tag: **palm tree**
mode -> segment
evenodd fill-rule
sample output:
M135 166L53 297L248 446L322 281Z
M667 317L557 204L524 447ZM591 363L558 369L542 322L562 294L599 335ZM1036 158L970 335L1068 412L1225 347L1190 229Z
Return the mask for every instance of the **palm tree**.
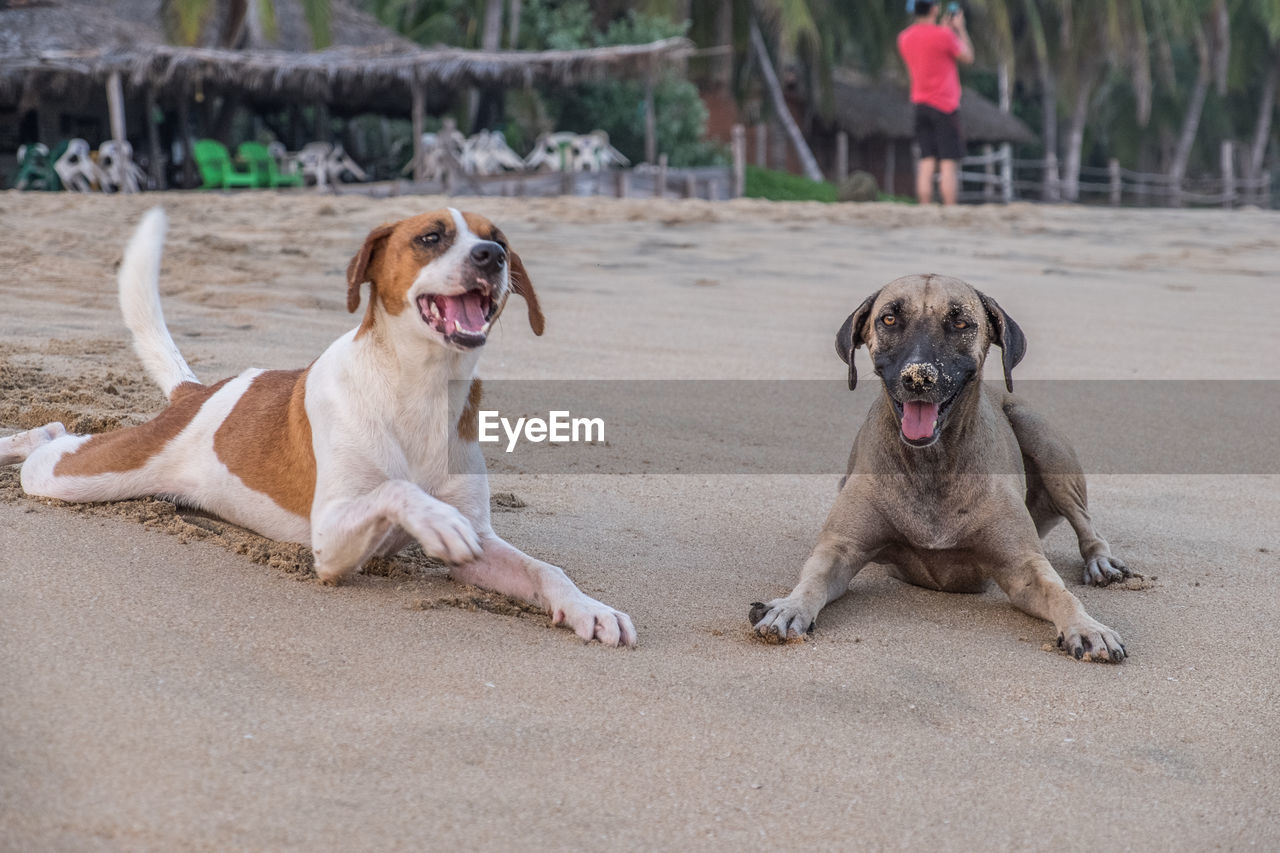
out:
M184 45L195 45L210 23L217 17L215 46L228 49L242 48L251 35L264 36L268 39L274 38L276 31L275 0L161 0L161 17L166 35L173 42ZM313 45L316 49L327 47L331 42L331 0L298 0L312 35Z
M832 108L832 69L841 61L852 61L875 73L892 50L891 9L898 9L898 0L700 0L687 0L690 36L701 46L727 49L712 60L709 76L714 87L730 87L736 75L738 98L746 94L747 70L754 68L776 118L782 124L807 176L819 180L821 173L799 127L788 109L777 68L797 67L811 107L818 114L829 115ZM656 5L664 5L664 0L649 0Z
M1233 45L1239 45L1241 49L1233 50L1233 59L1240 57L1243 76L1252 76L1259 68L1266 69L1258 99L1244 173L1249 180L1256 181L1260 178L1265 163L1267 147L1271 137L1272 123L1280 74L1280 0L1257 0L1243 4L1236 11L1239 23L1238 35L1233 35Z
M1170 24L1176 34L1180 26L1189 29L1193 39L1198 59L1196 80L1186 105L1177 143L1167 171L1175 188L1180 187L1185 176L1211 82L1216 82L1219 94L1225 94L1230 47L1228 10L1225 0L1170 0L1168 5L1175 14L1170 16Z

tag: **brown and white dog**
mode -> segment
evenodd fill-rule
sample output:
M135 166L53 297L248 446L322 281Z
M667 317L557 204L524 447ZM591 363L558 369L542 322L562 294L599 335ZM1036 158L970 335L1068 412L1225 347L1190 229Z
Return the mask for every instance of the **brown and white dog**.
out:
M474 425L481 387L475 375L480 348L513 290L526 300L531 328L540 335L545 321L524 266L499 229L483 217L449 208L374 229L348 267L348 310L359 308L363 283L370 282L370 299L361 325L333 342L308 368L289 371L252 369L212 385L201 384L178 351L165 325L158 296L158 277L167 217L157 208L147 213L126 250L118 278L121 307L139 358L169 399L169 406L152 420L134 427L92 436L68 434L60 422L0 439L0 464L22 463L21 482L27 493L72 501L111 501L149 495L166 495L277 540L311 545L319 578L332 584L357 571L370 556L394 554L414 540L430 555L447 561L454 579L532 602L585 640L633 647L637 638L630 617L582 593L560 568L527 556L497 536L490 525L489 489Z

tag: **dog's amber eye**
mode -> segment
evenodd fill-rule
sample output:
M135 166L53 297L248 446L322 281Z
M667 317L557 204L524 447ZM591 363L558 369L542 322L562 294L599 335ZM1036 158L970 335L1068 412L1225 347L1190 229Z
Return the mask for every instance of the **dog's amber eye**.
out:
M419 235L416 239L417 242L425 246L430 246L439 243L441 236L438 232L430 232L428 233Z
M895 316L891 314L887 314L881 318L882 324L886 326L894 326L897 320Z
M966 329L969 325L968 322L962 319L954 319L952 322L953 328L960 330Z

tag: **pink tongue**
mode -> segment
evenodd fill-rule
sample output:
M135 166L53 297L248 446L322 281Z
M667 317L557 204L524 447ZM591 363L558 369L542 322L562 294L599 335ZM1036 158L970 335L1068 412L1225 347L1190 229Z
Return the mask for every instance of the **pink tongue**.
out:
M472 332L479 332L483 327L485 320L485 313L483 307L483 298L480 293L470 292L457 296L446 297L440 300L446 328L449 328L450 320L459 329Z
M920 440L929 438L934 433L934 423L937 419L939 408L938 404L919 401L903 403L903 413L901 427L903 435L910 440Z

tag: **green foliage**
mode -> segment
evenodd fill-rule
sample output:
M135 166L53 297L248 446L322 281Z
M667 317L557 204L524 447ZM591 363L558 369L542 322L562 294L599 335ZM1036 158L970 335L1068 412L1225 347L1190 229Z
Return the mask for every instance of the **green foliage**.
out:
M832 203L837 202L837 189L834 184L827 182L820 182L783 172L747 165L745 179L745 196L753 198L759 198L776 201L814 201Z
M332 14L330 0L301 0L304 16L312 36L313 46L317 49L322 49L332 45L332 32L331 28ZM270 5L271 0L265 0L264 5Z
M634 163L644 160L645 114L645 86L638 81L604 80L539 93L548 130L587 132L600 128L609 134L611 143ZM585 0L533 0L526 5L522 18L522 47L540 49L568 49L643 43L685 34L686 24L632 10L613 20L603 32L594 26L592 10ZM718 146L703 140L708 113L694 84L670 71L660 75L654 88L657 146L660 153L667 153L671 166L692 166L726 162L727 156ZM508 127L508 141L517 135Z

